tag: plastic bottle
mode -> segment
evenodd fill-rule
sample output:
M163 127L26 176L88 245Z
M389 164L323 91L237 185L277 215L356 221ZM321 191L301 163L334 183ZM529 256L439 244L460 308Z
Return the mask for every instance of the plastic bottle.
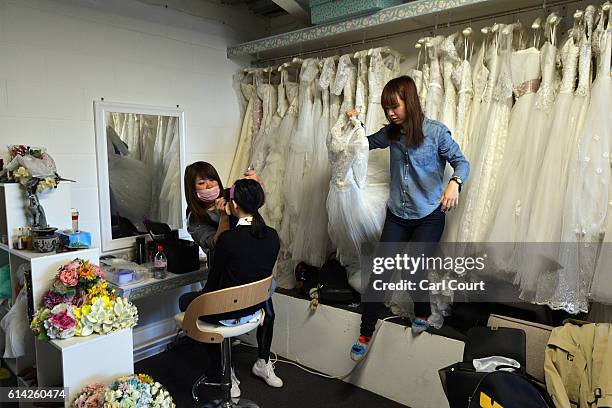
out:
M166 278L167 274L167 258L163 250L163 245L159 244L157 246L157 252L154 258L153 269L154 267L154 278L158 279L162 279Z
M144 237L142 236L141 236L136 238L136 257L135 262L138 264L142 264L147 262L147 255L146 242Z

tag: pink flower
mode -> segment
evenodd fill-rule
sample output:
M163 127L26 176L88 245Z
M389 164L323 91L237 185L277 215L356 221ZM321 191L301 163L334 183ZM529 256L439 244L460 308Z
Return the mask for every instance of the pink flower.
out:
M103 279L105 278L104 274L99 266L94 264L91 264L91 265L94 269L97 276Z
M51 323L62 330L66 330L71 328L76 325L76 321L70 316L68 314L66 310L60 312L51 316L50 319Z
M73 287L77 285L79 277L78 272L76 269L70 269L62 268L59 273L58 277L61 282L68 287Z

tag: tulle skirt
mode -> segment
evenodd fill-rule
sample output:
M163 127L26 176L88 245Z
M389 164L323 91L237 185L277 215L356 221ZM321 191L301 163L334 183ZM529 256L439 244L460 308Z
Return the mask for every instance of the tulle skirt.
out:
M364 198L364 192L355 185L351 185L341 188L331 183L326 205L329 221L329 234L332 241L337 248L337 258L343 265L354 261L361 253L361 243L378 241L384 221L384 214L381 221L380 216L376 211L372 211L372 204L368 204Z

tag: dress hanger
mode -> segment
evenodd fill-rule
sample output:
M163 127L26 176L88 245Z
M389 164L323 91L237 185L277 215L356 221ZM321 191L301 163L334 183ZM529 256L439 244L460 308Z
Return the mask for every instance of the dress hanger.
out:
M419 70L421 56L422 50L422 44L421 44L417 42L415 45L415 47L418 51L417 62L416 66L416 70Z
M580 38L579 35L582 28L583 30L582 23L583 25L584 15L584 11L580 10L576 10L576 11L573 15L574 23L572 29L572 36L576 44L579 40Z
M556 45L556 31L557 27L561 21L561 17L555 12L554 12L547 18L548 32L548 38L552 45Z
M540 31L542 27L542 19L541 17L537 17L532 24L531 27L532 28L534 33L533 38L533 48L539 48L540 40L541 36Z
M468 27L461 31L464 39L464 60L468 60L468 53L472 54L469 52L470 44L470 38L473 33L472 27ZM473 43L472 45L472 53L473 51Z

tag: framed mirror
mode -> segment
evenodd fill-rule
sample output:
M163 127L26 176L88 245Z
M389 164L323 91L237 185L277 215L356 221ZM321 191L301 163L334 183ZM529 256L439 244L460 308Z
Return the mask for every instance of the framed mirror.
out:
M148 220L166 223L173 229L184 229L184 217L186 206L184 199L183 174L185 165L184 144L185 136L184 112L180 109L98 101L94 103L101 237L102 253L132 246L136 237L147 233L143 221Z

